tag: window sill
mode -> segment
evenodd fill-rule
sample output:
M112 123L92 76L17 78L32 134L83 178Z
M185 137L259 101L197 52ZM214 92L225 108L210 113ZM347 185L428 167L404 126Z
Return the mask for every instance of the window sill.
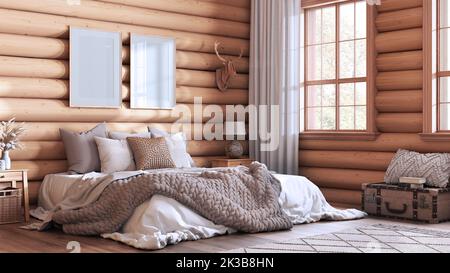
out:
M327 140L350 141L372 141L376 140L380 133L358 132L301 132L300 135L300 140Z
M448 141L450 141L450 133L422 133L420 134L419 134L422 140L428 142Z

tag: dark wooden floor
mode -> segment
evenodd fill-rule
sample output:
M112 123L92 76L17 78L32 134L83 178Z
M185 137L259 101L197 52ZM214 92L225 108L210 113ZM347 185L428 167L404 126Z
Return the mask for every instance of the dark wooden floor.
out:
M143 250L139 250L111 240L97 237L88 237L67 235L58 230L52 230L44 232L31 231L18 228L24 224L13 224L11 225L0 225L0 252L20 252L47 253L70 252L67 248L68 242L75 241L79 243L83 253L101 252L105 253L112 252L144 252ZM183 242L177 245L168 246L164 249L152 252L219 252L266 243L303 237L332 232L348 228L379 223L393 223L395 222L385 220L368 218L362 220L338 222L321 222L312 224L298 225L289 231L252 234L236 234L216 237L204 240ZM450 231L450 223L443 223L436 225L425 225L428 227ZM402 224L415 225L411 223L406 223L402 222Z

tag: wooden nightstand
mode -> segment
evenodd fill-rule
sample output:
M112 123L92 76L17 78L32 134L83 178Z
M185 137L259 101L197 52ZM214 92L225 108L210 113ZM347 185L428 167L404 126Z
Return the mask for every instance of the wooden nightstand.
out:
M27 171L29 170L7 170L5 171L0 171L0 184L3 183L10 183L11 187L16 188L17 186L17 182L22 182L23 208L24 206L24 216L25 222L29 222L29 201L28 184Z
M255 160L247 158L235 159L229 159L225 158L223 159L218 159L212 160L212 166L213 168L218 167L229 167L244 166L248 166Z

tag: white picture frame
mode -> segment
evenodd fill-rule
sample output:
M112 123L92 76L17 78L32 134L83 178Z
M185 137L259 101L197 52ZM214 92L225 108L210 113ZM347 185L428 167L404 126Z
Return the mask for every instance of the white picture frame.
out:
M170 37L152 36L131 34L130 59L130 107L136 109L171 109L175 107L176 103L176 46L175 39Z
M120 32L110 32L84 28L70 27L70 107L105 108L120 108L122 103L122 41Z

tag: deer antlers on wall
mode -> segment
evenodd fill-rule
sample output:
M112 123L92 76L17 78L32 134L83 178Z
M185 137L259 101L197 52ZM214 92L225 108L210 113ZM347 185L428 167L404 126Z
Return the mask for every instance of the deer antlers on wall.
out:
M237 74L236 69L234 65L234 60L230 59L227 59L221 56L218 50L219 44L221 43L216 41L214 47L215 45L215 52L219 60L223 62L223 67L216 70L216 81L218 89L223 92L227 90L230 82L233 77ZM239 56L237 60L241 59L243 55L244 50L241 47L241 51Z

